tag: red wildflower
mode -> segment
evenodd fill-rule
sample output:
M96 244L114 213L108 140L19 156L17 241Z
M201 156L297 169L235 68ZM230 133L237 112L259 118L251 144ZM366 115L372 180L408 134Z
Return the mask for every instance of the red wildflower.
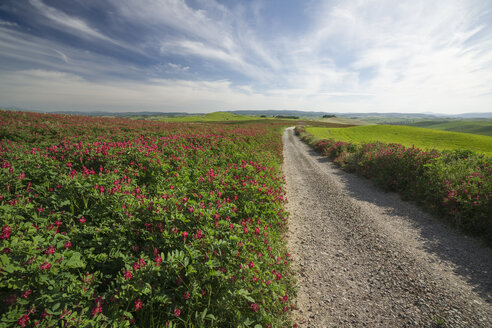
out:
M188 236L188 234L185 230L183 233L182 231L182 235L184 239L185 240L186 240Z
M28 314L24 314L18 321L18 325L21 327L26 327L27 323L29 320L29 316Z
M46 251L44 252L48 255L50 255L54 254L55 250L54 246L50 245Z
M41 264L40 269L42 270L46 270L50 269L51 265L49 262L43 262L45 263Z
M65 242L64 247L68 249L68 247L69 249L72 245L70 241L66 241L68 242Z
M0 236L0 239L8 239L10 237L11 233L11 229L9 225L5 225L2 229L2 232Z
M134 303L134 309L135 311L139 311L142 307L142 303L140 299L137 299Z
M184 295L184 299L187 300L190 298L190 293L189 292L185 292Z
M180 309L179 308L175 308L177 309L174 309L174 315L177 317L179 317L181 312L180 313Z
M253 312L257 312L259 309L259 308L258 304L254 303L253 302L250 307Z
M128 280L132 278L132 273L130 271L126 271L125 273L124 271L124 276L125 280Z
M253 261L250 261L248 264L248 265L250 269L254 268L255 265Z
M156 255L155 260L155 264L156 266L160 266L160 265L162 261L162 259L160 255Z
M98 304L92 309L91 314L92 316L96 316L101 313L102 313L102 305L101 307L100 303L96 303Z
M28 290L23 291L21 295L23 298L27 298L31 295L32 291L33 290L28 289Z
M79 222L81 223L85 223L86 221L85 217L83 216L79 218Z

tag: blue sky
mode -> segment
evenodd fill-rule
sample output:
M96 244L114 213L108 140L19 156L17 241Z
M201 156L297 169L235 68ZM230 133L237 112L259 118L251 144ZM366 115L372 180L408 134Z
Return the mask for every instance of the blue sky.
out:
M201 112L248 109L288 109L336 112L432 112L449 114L492 111L492 2L488 0L398 0L298 0L188 0L3 0L0 4L0 105L40 110L171 111Z

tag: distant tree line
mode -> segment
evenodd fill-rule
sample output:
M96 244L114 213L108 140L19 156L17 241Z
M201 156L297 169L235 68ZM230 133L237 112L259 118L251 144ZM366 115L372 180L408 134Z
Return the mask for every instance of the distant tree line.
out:
M287 115L277 115L274 117L281 119L299 119L299 116Z
M331 118L336 117L336 115L330 114L326 114L328 115L323 115L323 118Z

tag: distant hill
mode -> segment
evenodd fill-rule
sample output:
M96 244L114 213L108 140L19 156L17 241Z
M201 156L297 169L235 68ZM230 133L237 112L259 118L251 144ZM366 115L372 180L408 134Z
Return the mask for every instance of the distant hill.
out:
M313 111L291 110L267 110L241 110L219 111L217 112L226 112L241 115L259 116L264 115L268 117L279 116L298 116L302 118L321 118L325 115L335 115L338 117L344 117L354 119L360 119L367 122L378 123L392 123L401 122L414 123L415 120L427 120L451 118L457 119L460 118L485 118L492 119L492 112L482 113L468 113L456 115L445 115L434 113L380 113L376 112L368 113L343 113L332 111ZM151 116L183 117L192 115L195 116L206 115L206 113L172 112L150 112L148 111L136 112L85 111L47 111L23 109L12 107L8 108L0 107L9 110L16 110L42 112L64 114L94 116L136 117Z

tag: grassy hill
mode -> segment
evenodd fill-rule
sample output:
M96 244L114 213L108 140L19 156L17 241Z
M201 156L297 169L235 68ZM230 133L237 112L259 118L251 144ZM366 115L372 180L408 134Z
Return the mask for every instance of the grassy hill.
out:
M450 150L455 149L470 150L492 156L492 137L472 134L443 131L416 127L384 125L370 125L345 128L326 128L312 127L305 130L319 138L326 139L331 139L355 143L368 143L380 141L387 143L398 143L409 147L413 146L424 149L429 149Z
M492 120L424 120L408 124L404 124L408 126L421 127L431 129L435 129L456 132L477 134L481 135L492 136Z

